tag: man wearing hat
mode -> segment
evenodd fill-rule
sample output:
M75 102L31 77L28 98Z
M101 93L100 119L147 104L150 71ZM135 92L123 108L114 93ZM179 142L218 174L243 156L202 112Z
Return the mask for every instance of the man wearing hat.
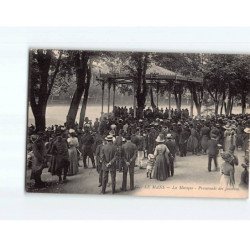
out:
M113 195L115 193L116 177L116 168L115 163L117 159L117 152L116 148L113 143L113 137L112 135L108 135L105 139L107 143L108 144L103 145L100 155L101 159L103 173L102 186L102 192L104 195L106 191L106 187L108 180L108 175L110 171L111 177L112 187L112 191Z
M130 190L133 190L134 188L134 171L135 163L137 156L137 148L135 144L131 142L131 137L132 136L128 135L126 137L126 143L122 145L122 151L121 149L122 157L124 162L123 175L122 187L121 189L122 191L126 191L127 189L127 174L129 170L130 180Z
M171 134L167 134L166 138L166 142L165 143L168 148L170 152L170 175L173 176L174 174L174 161L177 149L176 148L176 144L174 139L172 139L172 135Z

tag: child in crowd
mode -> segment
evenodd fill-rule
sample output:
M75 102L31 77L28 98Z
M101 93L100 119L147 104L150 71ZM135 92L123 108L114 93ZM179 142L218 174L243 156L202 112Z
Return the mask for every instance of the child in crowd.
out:
M248 189L249 185L249 170L248 172L249 164L249 157L247 154L245 157L245 163L241 164L241 165L244 169L241 175L241 181L239 186L242 188L247 189Z
M150 177L148 178L152 179L152 172L154 167L155 161L155 156L153 154L149 154L148 156L147 167L147 178Z

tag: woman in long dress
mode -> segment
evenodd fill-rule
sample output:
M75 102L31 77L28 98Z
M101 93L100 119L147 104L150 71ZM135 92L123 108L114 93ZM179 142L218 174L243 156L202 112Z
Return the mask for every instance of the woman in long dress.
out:
M229 125L224 126L225 130L226 129L224 133L224 151L228 151L230 146L231 146L232 142L231 133L231 129Z
M198 146L198 138L197 140L198 135L197 131L191 126L191 134L189 138L188 137L187 146L188 151L192 152L193 154L197 154Z
M69 158L70 164L69 168L68 175L74 175L78 173L78 160L77 151L77 147L79 147L79 143L77 137L75 135L75 131L72 129L70 129L69 132L69 136L70 136L67 140L69 148L68 150L69 152Z
M155 149L154 153L155 159L155 165L154 169L153 178L162 181L166 180L170 175L169 166L169 157L168 155L170 151L164 143L165 142L164 137L161 133L157 138L156 141L158 144Z
M210 130L208 126L204 125L206 126L202 127L200 132L201 136L201 141L202 153L205 154L207 153L208 143Z
M227 153L222 153L221 156L224 161L221 166L220 173L221 171L220 185L221 187L226 188L233 188L235 183L234 180L234 169L232 165L230 163L233 159L232 155L230 153L226 152Z

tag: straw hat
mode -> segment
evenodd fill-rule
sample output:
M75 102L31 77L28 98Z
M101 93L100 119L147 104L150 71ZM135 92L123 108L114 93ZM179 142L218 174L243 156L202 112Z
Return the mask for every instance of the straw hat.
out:
M166 137L167 139L171 139L172 137L172 135L171 134L167 134Z
M156 140L156 142L164 142L165 141L164 136L163 134L159 134Z
M149 154L148 157L149 160L152 159L156 158L155 157L153 154Z
M112 135L108 135L105 139L107 141L113 141L113 136Z
M232 129L231 128L229 124L225 124L227 125L223 126L224 129L228 130Z
M248 119L245 124L246 128L244 130L245 133L250 133L250 119Z
M69 133L71 134L76 132L75 131L74 129L69 129Z

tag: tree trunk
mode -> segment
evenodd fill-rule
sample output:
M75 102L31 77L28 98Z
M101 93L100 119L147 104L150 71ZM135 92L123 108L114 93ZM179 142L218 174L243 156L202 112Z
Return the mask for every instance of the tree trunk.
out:
M143 118L143 111L145 107L146 98L148 93L148 86L146 80L146 74L148 59L148 55L146 54L140 54L138 61L138 65L136 75L137 75L136 80L135 78L137 88L136 90L137 108L137 114L138 118Z
M150 94L151 106L154 111L156 108L156 106L154 102L153 91L151 86L150 89Z
M232 115L232 111L233 107L234 98L232 97L230 109L230 115Z
M177 110L180 111L181 109L181 94L176 92L175 90L174 93L176 104Z
M86 110L88 99L89 90L91 78L91 67L90 65L87 71L87 80L85 89L84 94L83 100L82 102L82 106L80 114L79 127L83 127L85 116Z
M246 111L246 97L245 90L242 90L241 97L242 110L242 114L245 115Z
M222 115L223 111L224 100L223 102L222 100L220 111L220 115Z
M215 115L217 118L218 114L219 102L217 101L215 101Z
M35 122L36 132L40 131L44 131L46 127L46 103L42 103L44 104L40 104L37 108L35 112L33 112L35 120Z
M30 54L30 66L31 64L31 60L36 59L39 71L40 86L38 92L35 91L35 86L37 83L37 81L33 81L32 73L32 69L30 70L29 75L30 82L29 83L29 95L30 105L34 116L35 122L36 131L44 131L46 126L46 112L47 102L51 92L56 77L58 73L61 61L62 51L60 51L58 60L56 64L54 74L53 72L51 80L49 83L49 70L51 65L52 57L52 50L37 50L37 55L32 52Z
M193 97L193 101L195 105L197 111L197 115L200 116L201 114L202 101L203 97L203 92L201 93L201 97L199 97L196 91L192 91Z
M69 110L67 115L67 119L66 123L68 128L73 128L75 125L75 121L78 110L79 105L84 91L86 82L87 66L88 61L89 57L87 53L88 52L82 52L81 54L78 52L75 59L76 65L76 80L77 86L72 99Z
M229 94L226 106L225 113L227 116L230 115L231 108L232 104L232 98L233 98L230 92Z

